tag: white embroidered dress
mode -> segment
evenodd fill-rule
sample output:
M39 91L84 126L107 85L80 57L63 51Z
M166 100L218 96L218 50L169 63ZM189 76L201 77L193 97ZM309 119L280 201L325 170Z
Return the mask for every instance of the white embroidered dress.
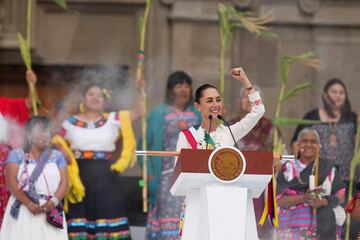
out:
M20 207L18 219L14 219L10 214L11 207L16 199L13 195L11 195L7 206L0 233L0 240L18 240L22 239L33 240L68 240L66 220L64 215L63 222L64 229L59 229L51 225L46 221L46 217L44 213L34 215L23 205ZM67 166L63 155L60 151L53 149L49 158L40 176L35 182L35 188L37 193L43 195L49 195L54 196L57 190L61 180L60 169ZM26 156L22 149L15 149L10 152L7 162L10 162L18 164L19 168L17 176L17 180L20 181L21 175L25 167ZM36 166L36 160L29 160L28 166L28 176L32 176L31 175ZM46 203L46 199L40 199L40 204Z

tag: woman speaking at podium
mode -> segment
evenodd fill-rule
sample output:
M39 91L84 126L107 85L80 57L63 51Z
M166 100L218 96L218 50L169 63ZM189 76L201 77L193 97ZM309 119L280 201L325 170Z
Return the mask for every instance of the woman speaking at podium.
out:
M248 133L256 124L263 115L265 110L262 100L258 91L253 88L252 84L241 67L233 68L230 72L233 79L241 82L248 93L249 100L252 106L251 112L238 122L230 126L226 122L222 115L224 106L223 105L222 97L215 86L208 84L204 84L197 89L195 95L195 106L200 112L202 117L202 121L200 125L184 130L180 132L177 144L177 151L179 151L183 148L202 149L213 149L224 146L234 146L234 144ZM217 120L222 120L223 124Z

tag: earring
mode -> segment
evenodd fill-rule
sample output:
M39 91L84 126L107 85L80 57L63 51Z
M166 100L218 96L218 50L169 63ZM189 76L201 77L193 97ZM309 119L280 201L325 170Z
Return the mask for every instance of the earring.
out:
M106 88L103 88L102 91L104 95L106 98L107 99L111 99L111 96L109 92Z
M80 113L84 113L85 111L85 107L83 102L82 101L79 105L79 111Z

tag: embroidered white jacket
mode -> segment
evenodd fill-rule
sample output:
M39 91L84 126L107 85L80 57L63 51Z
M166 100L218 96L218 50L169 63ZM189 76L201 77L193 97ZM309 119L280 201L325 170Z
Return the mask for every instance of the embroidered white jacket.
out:
M259 92L255 92L249 95L249 99L252 105L251 112L238 122L230 126L234 136L235 140L238 141L248 133L256 124L265 113L265 108L262 102L260 97ZM210 133L211 138L212 138L217 146L234 146L234 142L228 128L221 124L215 131ZM183 148L191 148L191 147L185 136L183 132L180 131L176 149L179 151ZM194 128L190 129L198 143L197 148L201 150L202 146L199 142L203 141L204 135L204 128L200 127L196 131Z

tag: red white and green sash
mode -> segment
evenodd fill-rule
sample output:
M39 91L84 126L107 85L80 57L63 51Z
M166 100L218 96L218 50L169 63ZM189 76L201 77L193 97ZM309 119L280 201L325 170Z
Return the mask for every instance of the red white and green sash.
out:
M198 144L202 145L197 140L196 135L198 128L199 130L200 125L198 125L182 131L184 134L192 149L197 149ZM213 139L211 138L210 134L205 131L205 136L203 140L205 144L208 143L208 148L210 149L214 149L215 147L215 143Z

